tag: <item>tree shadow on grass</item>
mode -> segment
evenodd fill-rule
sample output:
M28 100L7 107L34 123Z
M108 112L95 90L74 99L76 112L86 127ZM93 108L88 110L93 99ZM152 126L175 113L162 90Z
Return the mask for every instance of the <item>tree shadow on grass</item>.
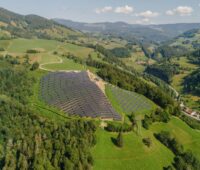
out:
M117 146L117 142L116 138L112 137L111 136L111 140L114 145Z

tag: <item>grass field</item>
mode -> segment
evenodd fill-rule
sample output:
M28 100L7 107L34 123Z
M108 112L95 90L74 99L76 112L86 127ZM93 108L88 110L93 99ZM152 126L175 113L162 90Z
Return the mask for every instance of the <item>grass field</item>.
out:
M38 58L38 62L41 64L52 62L59 62L60 61L60 57L56 55L45 53L46 54L39 55Z
M124 147L120 149L113 144L112 139L117 137L117 133L112 133L99 129L97 132L97 145L93 148L92 152L95 160L94 170L102 170L100 169L108 170L112 169L119 170L123 169L128 170L161 170L165 166L170 165L173 161L174 156L172 152L158 141L152 134L157 133L163 130L168 131L173 134L173 135L183 146L185 151L190 149L200 160L200 131L194 130L189 127L189 126L179 119L173 116L169 123L154 123L150 128L150 130L146 130L142 128L138 136L136 132L132 132L123 134L124 143ZM142 137L150 137L152 141L152 146L148 149L142 142Z
M162 130L164 130L168 131L173 134L178 141L180 143L183 145L185 150L189 150L188 149L195 153L198 157L200 160L200 131L198 130L191 129L188 125L179 119L175 117L173 117L170 122L166 124L164 123L156 123L151 126L150 130L154 132L158 132Z
M76 63L72 60L65 58L63 59L63 63L53 64L48 64L43 67L48 69L57 71L62 70L86 70L87 68L80 64Z
M144 55L143 51L135 51L137 52L132 52L132 53L131 57L127 58L122 58L121 60L127 65L136 69L137 71L142 72L145 70L146 66L142 64L138 64L137 61L140 62L145 62L145 64L148 60L148 58ZM154 61L152 60L151 62L153 63Z
M11 42L10 40L0 40L0 47L5 49L6 51Z
M15 39L13 40L1 40L0 43L0 47L4 47L6 51L1 53L4 54L8 53L14 56L21 56L25 54L29 49L41 49L42 52L34 54L29 54L31 64L32 63L36 61L40 63L40 64L51 63L55 62L56 63L54 64L48 64L44 66L45 68L57 71L60 70L84 70L89 69L95 73L95 69L91 68L85 68L83 65L75 63L72 60L64 59L62 64L55 64L60 61L60 56L58 55L54 55L53 52L56 51L60 54L69 52L80 58L87 58L90 53L94 59L101 60L97 58L97 54L95 53L93 49L88 48L68 43L63 43L56 41L52 40L34 39Z
M106 93L111 103L116 110L117 111L123 115L125 115L125 120L128 118L126 117L132 113L136 113L135 114L140 116L140 120L141 119L141 115L149 114L155 109L156 105L151 101L145 97L141 95L134 92L131 92L124 90L118 88L110 85L107 85L106 88Z
M117 133L110 133L103 130L99 129L97 133L97 145L93 148L92 152L94 157L94 170L112 170L110 169L119 170L161 170L165 166L170 165L173 159L173 153L160 143L154 138L152 133L149 131L142 130L142 136L138 135L134 132L127 133L123 134L124 144L124 148L120 149L113 144L112 139L117 137ZM150 137L152 141L152 147L148 148L142 143L142 137Z
M12 40L10 45L7 50L10 53L26 53L27 50L37 48L44 49L46 51L52 51L58 47L61 43L57 41L51 40L34 39L29 40L27 39L16 39Z
M58 50L62 51L66 53L68 53L68 52L78 57L83 58L87 58L89 54L93 52L94 50L92 49L80 46L68 43L65 44L61 45L63 46L60 46Z
M100 169L109 170L113 169L118 170L124 169L127 170L160 170L164 167L170 165L173 161L174 156L172 152L166 147L162 144L154 137L154 133L158 133L163 130L168 131L183 145L185 151L189 149L200 159L200 131L195 130L191 129L188 125L181 120L175 117L172 117L169 123L155 123L151 125L149 130L145 130L145 129L141 127L141 119L145 112L145 110L143 114L142 110L137 112L136 116L137 122L139 129L132 132L126 133L123 134L124 145L123 148L116 147L112 140L113 138L116 139L117 133L108 132L100 128L97 132L97 145L93 148L92 152L94 157L95 162L94 166L94 170L102 170ZM118 103L116 93L120 93L122 98L125 92L123 90L117 89L115 87L107 86L106 89L106 93L113 106L118 112L126 114L128 113L123 108L124 103ZM133 93L133 98L131 103L130 95L125 98L125 101L131 105L136 105L137 102L135 102L136 98L134 96L138 97L138 95ZM143 144L142 139L148 137L152 140L152 146L149 148ZM143 101L150 102L145 97L141 96ZM113 87L115 91L111 91Z

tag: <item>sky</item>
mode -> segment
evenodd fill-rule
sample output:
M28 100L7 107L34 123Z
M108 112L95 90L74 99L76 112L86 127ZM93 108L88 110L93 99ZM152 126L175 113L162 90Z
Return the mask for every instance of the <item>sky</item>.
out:
M20 14L36 14L50 19L55 18L69 19L74 21L94 23L97 22L114 22L121 21L133 24L156 24L179 23L191 23L200 22L200 0L0 0L0 7L2 7Z

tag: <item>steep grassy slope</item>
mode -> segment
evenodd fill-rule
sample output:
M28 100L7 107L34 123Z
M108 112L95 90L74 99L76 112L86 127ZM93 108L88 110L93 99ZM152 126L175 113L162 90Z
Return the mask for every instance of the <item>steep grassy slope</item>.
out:
M123 134L124 143L124 147L120 149L112 143L112 138L117 138L117 133L110 133L100 129L97 133L97 145L93 148L92 152L94 157L94 170L109 170L113 169L118 170L124 169L129 170L136 170L140 169L145 170L161 170L165 166L169 165L172 162L173 156L172 152L165 147L154 138L152 132L147 132L142 130L142 136L140 134L138 135L134 132L127 133ZM142 142L142 137L149 137L152 139L153 144L151 148L147 148Z

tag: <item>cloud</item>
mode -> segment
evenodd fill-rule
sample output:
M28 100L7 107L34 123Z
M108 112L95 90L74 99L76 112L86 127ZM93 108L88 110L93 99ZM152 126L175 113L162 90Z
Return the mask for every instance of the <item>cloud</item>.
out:
M145 18L135 21L135 24L145 25L154 24L156 23L154 23L148 18Z
M115 9L115 13L119 13L128 14L133 12L134 10L134 8L130 6L126 5L124 6L118 7Z
M170 10L166 11L167 16L168 15L172 15L170 16L174 15L187 16L188 16L192 14L193 10L193 8L188 6L178 6L178 7L172 10Z
M146 18L144 19L149 18L156 17L160 14L159 13L150 11L151 10L147 10L147 11L139 13L140 14L136 14L136 16L140 16Z
M144 18L140 20L138 20L137 19L136 24L149 24L150 23L150 19L148 18Z
M166 11L167 16L168 15L172 15L170 16L175 15L175 12L173 10L170 10Z
M110 12L114 9L110 6L104 6L106 7L96 9L95 12L98 14Z

